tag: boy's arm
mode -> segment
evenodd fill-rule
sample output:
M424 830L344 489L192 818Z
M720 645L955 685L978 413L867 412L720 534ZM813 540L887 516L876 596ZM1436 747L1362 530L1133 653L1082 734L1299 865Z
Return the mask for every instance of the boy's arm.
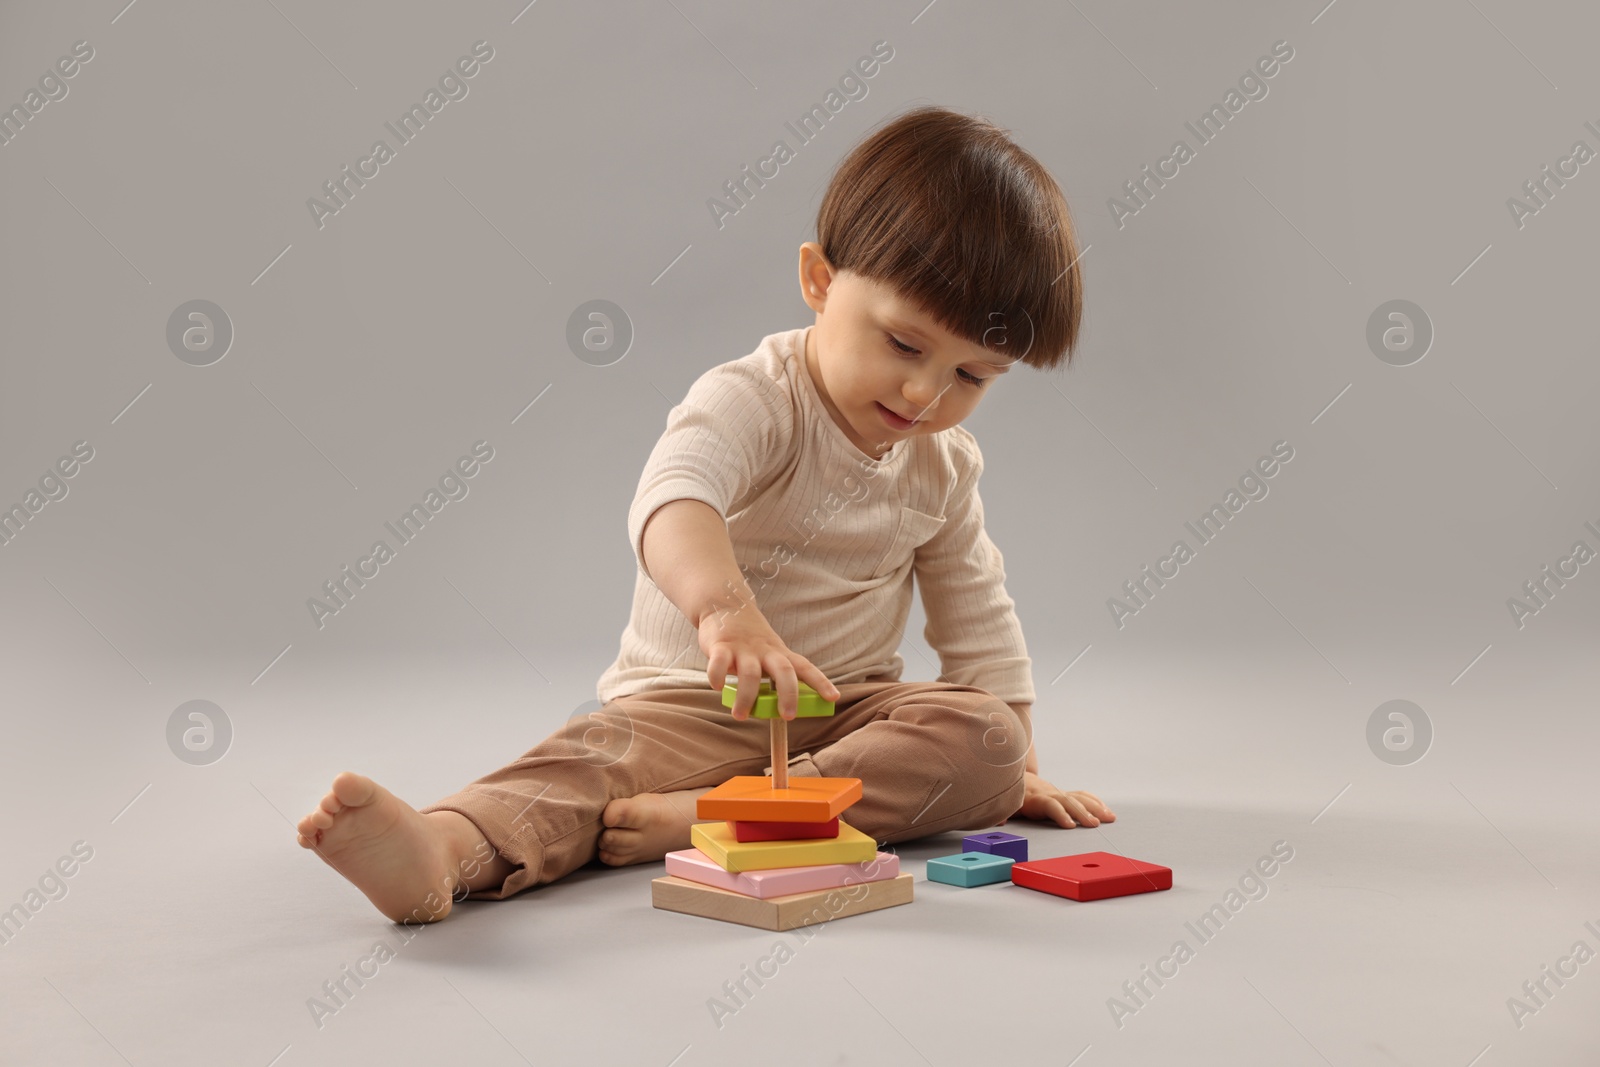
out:
M789 648L762 614L740 568L725 516L739 510L745 500L762 489L785 460L793 440L793 402L783 386L760 365L742 360L719 365L701 376L669 414L666 427L645 465L628 516L628 531L640 572L692 625L711 687L720 691L728 674L739 674L733 718L746 719L757 698L762 674L772 678L781 714L792 719L797 706L797 684L804 683L833 701L839 693L820 668Z
M754 597L739 568L724 517L703 500L692 498L676 498L659 507L647 519L641 535L641 557L647 575L696 629L706 612L718 610L738 610L746 604L754 605Z
M763 483L788 452L793 438L793 407L781 387L758 368L739 360L712 368L691 385L683 401L670 410L666 427L644 465L628 515L628 531L639 568L693 622L704 609L704 598L690 596L705 591L684 586L715 585L714 595L725 596L730 592L725 580L734 581L733 589L749 592L736 565L724 518L753 490ZM705 548L705 564L719 572L705 581L656 571L645 558L644 531L670 503L681 512L683 500L699 501L716 514L722 528ZM676 544L663 555L669 569L692 548ZM702 516L696 526L709 531L708 520ZM688 562L701 562L701 557L690 555Z

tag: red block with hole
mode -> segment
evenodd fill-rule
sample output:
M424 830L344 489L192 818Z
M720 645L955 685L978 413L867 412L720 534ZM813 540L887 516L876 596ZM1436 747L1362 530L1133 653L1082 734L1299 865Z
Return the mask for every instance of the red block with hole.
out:
M1170 868L1105 852L1104 851L1014 863L1010 877L1013 884L1079 901L1088 901L1172 888L1172 873Z
M840 834L838 816L824 822L787 822L728 820L738 842L826 838L838 838Z

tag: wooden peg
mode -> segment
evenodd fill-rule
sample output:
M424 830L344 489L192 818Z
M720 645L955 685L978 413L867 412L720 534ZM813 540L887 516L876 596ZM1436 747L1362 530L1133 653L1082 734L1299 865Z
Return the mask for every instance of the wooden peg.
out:
M788 721L780 716L770 720L772 772L773 789L784 789L788 787L787 763L788 759Z

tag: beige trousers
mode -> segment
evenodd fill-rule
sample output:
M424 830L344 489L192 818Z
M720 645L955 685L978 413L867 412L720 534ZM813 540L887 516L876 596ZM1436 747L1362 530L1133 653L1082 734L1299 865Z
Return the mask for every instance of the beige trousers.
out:
M454 810L471 820L494 849L518 867L498 889L472 891L464 899L503 899L530 887L552 882L597 858L602 812L611 799L713 786L733 776L771 774L770 733L766 720L735 721L718 692L708 687L658 689L616 699L586 716L580 716L511 763L420 811ZM1024 764L1031 741L1031 723L982 688L933 682L870 681L842 684L833 717L796 719L789 723L790 776L860 778L864 794L840 818L884 845L947 831L985 829L1016 813L1022 802Z

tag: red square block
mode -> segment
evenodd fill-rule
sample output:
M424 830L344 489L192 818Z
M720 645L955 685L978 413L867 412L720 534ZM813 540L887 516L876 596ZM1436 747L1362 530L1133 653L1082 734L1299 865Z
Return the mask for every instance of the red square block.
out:
M1088 901L1172 888L1172 873L1170 868L1105 852L1083 854L1013 863L1011 877L1013 884L1079 901Z
M838 816L824 822L787 822L728 820L738 842L825 838L836 838L840 836Z

